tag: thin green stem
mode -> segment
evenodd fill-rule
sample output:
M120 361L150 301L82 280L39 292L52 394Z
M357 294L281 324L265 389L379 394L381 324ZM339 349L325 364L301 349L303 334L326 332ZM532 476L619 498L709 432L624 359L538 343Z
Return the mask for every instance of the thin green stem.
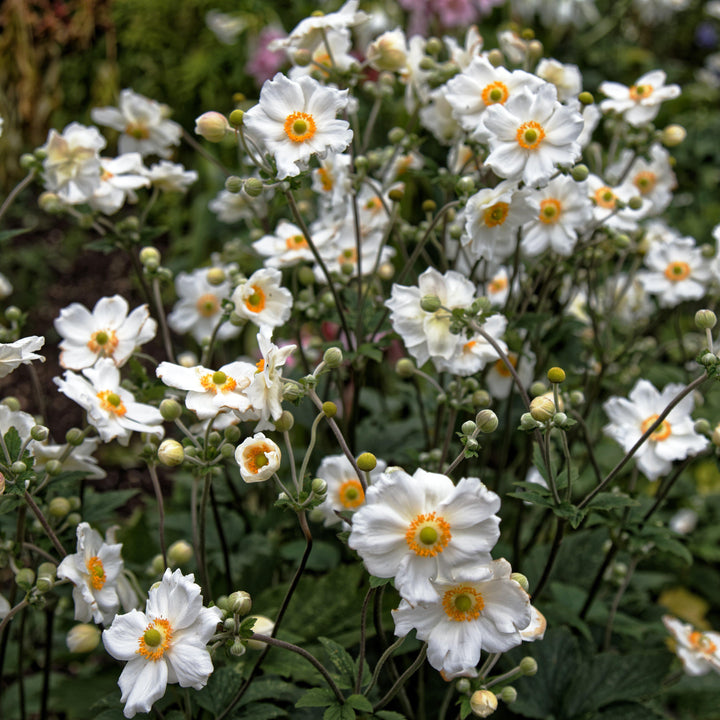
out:
M151 478L158 507L159 537L161 552L164 568L168 567L166 547L165 536L165 522L164 501L160 484L156 469L154 463L150 462L148 465L148 470Z
M33 169L29 171L27 176L17 184L9 194L3 203L0 207L0 220L17 197L32 181L36 175L36 171Z
M369 684L365 690L365 695L368 695L370 691L376 684L381 670L386 662L395 651L401 646L405 639L405 636L397 638L390 646L388 646L379 659L374 670Z
M25 501L33 512L43 528L46 534L60 555L64 558L67 554L67 553L54 532L50 526L42 512L28 491L23 492Z
M370 588L366 594L363 603L361 611L360 638L360 644L357 663L358 665L358 672L355 685L355 695L361 692L364 667L366 643L366 630L367 612L369 603L377 591L377 588Z
M407 681L417 670L422 664L426 656L428 643L425 641L416 659L405 671L381 699L373 708L373 712L376 712L385 706L397 694Z
M153 277L152 284L153 296L156 308L156 312L160 326L162 339L165 352L169 362L174 363L174 356L171 339L163 305L160 287L160 283L158 277Z

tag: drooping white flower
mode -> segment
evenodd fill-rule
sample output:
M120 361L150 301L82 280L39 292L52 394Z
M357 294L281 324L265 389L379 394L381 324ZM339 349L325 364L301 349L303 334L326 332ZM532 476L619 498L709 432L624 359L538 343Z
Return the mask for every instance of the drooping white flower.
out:
M680 401L640 447L634 455L639 469L651 480L655 480L671 471L673 460L680 460L703 451L708 445L708 439L695 432L692 416L694 402L691 394ZM635 385L628 398L612 397L604 403L603 408L610 421L602 430L621 445L628 452L655 421L670 402L684 387L678 384L668 384L660 393L648 380L640 379Z
M581 149L577 141L585 123L580 113L559 103L555 86L547 82L533 93L523 90L515 94L504 104L497 103L487 108L483 114L479 130L475 133L482 140L486 140L491 151L485 162L500 177L523 181L526 185L539 186L545 185L560 165L570 166L580 157Z
M90 207L110 216L121 209L126 202L137 203L137 197L133 190L151 185L147 173L147 168L143 165L142 156L138 153L127 153L114 158L101 158L101 169L100 184L89 200Z
M265 258L264 263L266 267L280 268L292 266L304 261L313 261L314 257L307 241L301 229L297 226L285 220L281 220L272 235L266 235L253 243L253 249Z
M152 186L164 192L176 192L185 193L190 185L199 179L196 170L186 170L182 164L174 163L162 159L161 161L151 166L147 172L147 176L150 180Z
M29 336L10 343L0 343L0 378L7 376L16 369L21 364L28 364L35 360L39 360L44 363L45 357L35 353L44 345L45 338L41 336Z
M132 432L144 432L162 437L164 430L161 424L163 419L158 409L146 404L135 402L134 396L120 385L120 374L112 359L101 357L93 367L83 369L84 378L69 370L63 376L54 378L59 390L86 410L89 422L96 428L102 440L106 443L116 437L121 445L127 445Z
M679 96L681 91L678 85L665 85L666 75L662 70L654 70L643 75L630 88L619 83L606 81L600 84L599 90L609 98L601 102L600 109L604 112L613 111L622 115L627 122L634 127L640 127L654 120L658 113L662 102Z
M292 295L287 288L282 287L282 273L276 268L265 268L256 271L249 278L237 285L232 294L231 299L235 306L235 313L258 326L260 331L271 337L274 328L286 323L291 315L293 300Z
M61 350L59 362L63 368L77 370L92 366L100 358L109 358L119 367L124 365L137 347L155 338L157 322L150 317L147 304L137 307L128 315L129 306L126 300L119 295L99 299L91 312L82 304L74 303L62 309L59 316L54 322L54 327L63 339L59 346Z
M32 451L35 461L35 468L44 468L48 461L53 460L61 461L62 472L78 471L85 474L86 479L101 479L106 477L106 471L98 465L97 461L93 456L99 442L98 438L85 438L80 445L72 448L72 453L63 459L66 454L67 446L39 443L35 443Z
M188 368L168 362L161 362L156 369L156 374L166 385L187 391L185 402L188 409L196 413L200 420L210 419L219 413L231 410L246 411L251 403L243 391L250 385L250 378L256 369L251 363L237 361L223 366L218 370L197 366Z
M254 198L247 194L244 189L236 193L232 193L227 190L223 189L219 193L214 199L209 202L208 206L211 211L216 214L219 221L226 223L234 223L242 220L249 221L256 217L256 215L263 212L265 203L262 197Z
M307 76L294 81L279 73L274 78L263 85L258 103L244 115L244 126L275 158L279 178L298 175L306 166L312 156L323 157L329 152L343 152L353 138L347 121L336 119L336 114L348 105L347 89L342 91L320 85L317 81Z
M638 272L637 276L646 292L656 296L660 307L673 307L686 300L697 300L704 296L712 275L706 260L692 238L688 237L652 245L644 257L644 263L650 269Z
M412 603L423 601L433 602L437 596L430 580L452 580L461 567L468 564L490 562L490 551L499 537L499 519L495 514L500 506L500 499L476 478L462 478L456 486L447 476L418 469L412 476L398 468L390 472L383 473L377 481L367 489L365 503L354 514L349 544L361 557L368 571L375 576L394 579L395 585L402 597Z
M215 631L223 612L218 607L204 608L200 587L195 583L193 574L183 575L180 570L171 571L167 568L160 583L150 589L145 612L134 610L126 614L116 616L111 627L103 631L103 642L108 653L118 660L127 662L118 681L121 691L125 717L132 718L138 712L149 712L153 703L163 696L168 683L177 683L182 687L203 688L213 670L212 660L206 646Z
M515 580L511 579L511 566L505 559L499 559L472 568L451 582L439 581L430 584L435 596L412 604L405 598L393 613L396 636L403 637L415 628L417 638L428 642L427 659L434 668L451 676L474 669L479 662L482 650L488 653L504 652L521 644L523 640L520 632L529 626L532 620L532 611L529 596Z
M122 544L106 544L99 532L91 528L87 522L80 522L77 527L77 552L64 558L57 569L57 576L62 579L68 579L74 584L73 595L75 607L74 619L79 621L109 624L119 609L120 601L117 591L117 581L123 570L123 563L121 555Z
M558 94L558 98L562 103L576 97L582 91L582 77L579 69L576 65L568 64L564 64L554 59L542 58L538 64L536 71L537 76L551 83L556 87Z
M702 632L694 629L692 625L682 622L678 619L665 614L662 619L665 626L673 637L676 643L675 651L682 662L685 672L692 676L704 675L712 670L720 674L720 633L709 631Z
M257 433L252 437L247 438L236 448L235 457L239 467L242 478L249 483L266 481L279 469L281 461L281 452L276 443L262 433Z
M231 284L228 279L218 284L213 284L208 281L208 268L199 268L190 273L180 272L175 279L175 287L179 298L167 318L169 326L179 334L190 333L199 344L211 337L223 314L222 302L231 296ZM220 325L216 337L221 341L236 337L240 332L240 328L226 321Z
M312 190L319 196L321 209L326 212L345 214L347 210L347 199L351 191L351 182L350 173L352 160L349 154L341 153L329 153L323 158L319 160L319 168L312 170Z
M125 88L120 95L118 107L105 107L91 109L91 116L94 122L100 125L110 127L121 132L119 140L119 154L138 152L143 156L154 154L166 159L171 155L173 147L179 144L182 133L182 127L167 117L169 112L167 106Z
M101 164L99 153L106 145L106 141L95 127L87 127L74 122L66 126L61 135L54 129L50 130L47 141L41 149L47 154L43 161L44 181L46 189L57 194L63 202L70 204L86 203L100 186Z
M325 526L330 526L343 521L335 512L354 511L364 503L365 493L355 471L347 457L343 454L324 457L315 475L325 481L327 485L327 496L318 509L323 514ZM370 473L371 483L376 481L388 465L382 460L378 459L375 469Z

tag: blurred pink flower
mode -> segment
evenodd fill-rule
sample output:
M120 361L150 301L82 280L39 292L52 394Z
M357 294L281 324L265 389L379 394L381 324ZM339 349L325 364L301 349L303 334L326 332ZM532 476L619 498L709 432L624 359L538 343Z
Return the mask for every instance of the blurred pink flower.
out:
M255 49L245 67L245 71L254 78L259 88L267 80L271 79L275 74L286 62L286 53L282 50L272 51L268 49L268 45L274 40L286 37L286 33L277 27L268 26L260 32Z

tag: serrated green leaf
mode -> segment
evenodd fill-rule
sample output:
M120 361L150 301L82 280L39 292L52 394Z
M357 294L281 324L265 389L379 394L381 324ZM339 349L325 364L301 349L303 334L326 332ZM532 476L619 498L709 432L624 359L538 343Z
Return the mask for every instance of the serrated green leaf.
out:
M463 720L471 714L472 710L469 697L467 695L463 695L460 700L460 710L459 712L461 720Z
M287 717L288 713L284 709L269 703L253 703L243 708L241 714L232 715L233 720L273 720L274 718Z
M354 694L346 698L346 703L348 704L356 710L367 712L372 712L373 707L371 702L364 695Z
M392 711L382 710L375 713L375 717L379 718L382 720L406 720L406 717L400 713Z
M19 455L22 442L16 427L12 427L5 433L4 440L11 461L13 462L17 460Z
M295 703L295 707L327 707L333 704L337 703L337 699L332 691L326 688L311 688L305 692L303 696Z
M371 575L370 574L369 580L369 584L371 588L381 587L392 582L392 578L381 578Z
M327 708L323 715L323 720L353 720L356 716L354 709L347 704L339 705L336 704Z
M357 349L358 354L364 355L378 363L382 362L383 354L381 350L375 345L371 343L362 343Z
M0 231L0 242L11 239L20 235L30 232L30 228L18 228L15 229Z
M543 495L532 490L526 490L528 491L513 493L507 493L507 496L515 498L544 507L553 507L555 506L554 502L549 495Z
M568 520L573 529L577 529L583 520L587 512L585 508L581 509L567 502L564 502L559 505L552 508L555 514L560 517Z
M355 674L355 664L352 658L346 650L335 641L329 638L320 636L318 639L322 644L330 662L342 681L349 686L353 683Z
M590 501L586 507L598 510L609 510L617 508L631 507L639 505L638 501L626 495L610 493L611 492L601 492Z

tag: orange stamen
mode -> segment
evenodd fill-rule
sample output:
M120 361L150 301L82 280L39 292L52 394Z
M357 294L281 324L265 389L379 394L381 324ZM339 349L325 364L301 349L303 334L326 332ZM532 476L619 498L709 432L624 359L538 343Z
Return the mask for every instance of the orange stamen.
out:
M536 150L545 138L545 132L542 126L537 121L529 121L522 124L518 129L516 135L517 142L525 149L532 150Z
M411 550L421 557L433 557L443 551L451 538L450 525L441 517L432 512L428 514L419 514L412 522L406 532L406 541Z
M304 142L310 139L315 135L316 129L316 124L311 114L303 112L297 111L287 116L284 125L285 132L291 141L298 143Z
M338 493L340 502L345 508L354 509L363 504L365 497L361 483L356 479L349 479L342 483L339 488Z
M86 565L90 578L90 582L94 589L98 590L102 589L106 581L106 576L102 562L99 557L93 556L87 561Z
M471 586L465 585L458 585L448 590L444 593L442 602L444 610L449 618L454 621L469 621L476 620L480 615L485 605L482 595Z
M666 419L649 435L649 440L658 442L667 439L671 434L671 425ZM644 434L648 429L659 417L657 414L653 414L644 420L641 425L641 432Z

